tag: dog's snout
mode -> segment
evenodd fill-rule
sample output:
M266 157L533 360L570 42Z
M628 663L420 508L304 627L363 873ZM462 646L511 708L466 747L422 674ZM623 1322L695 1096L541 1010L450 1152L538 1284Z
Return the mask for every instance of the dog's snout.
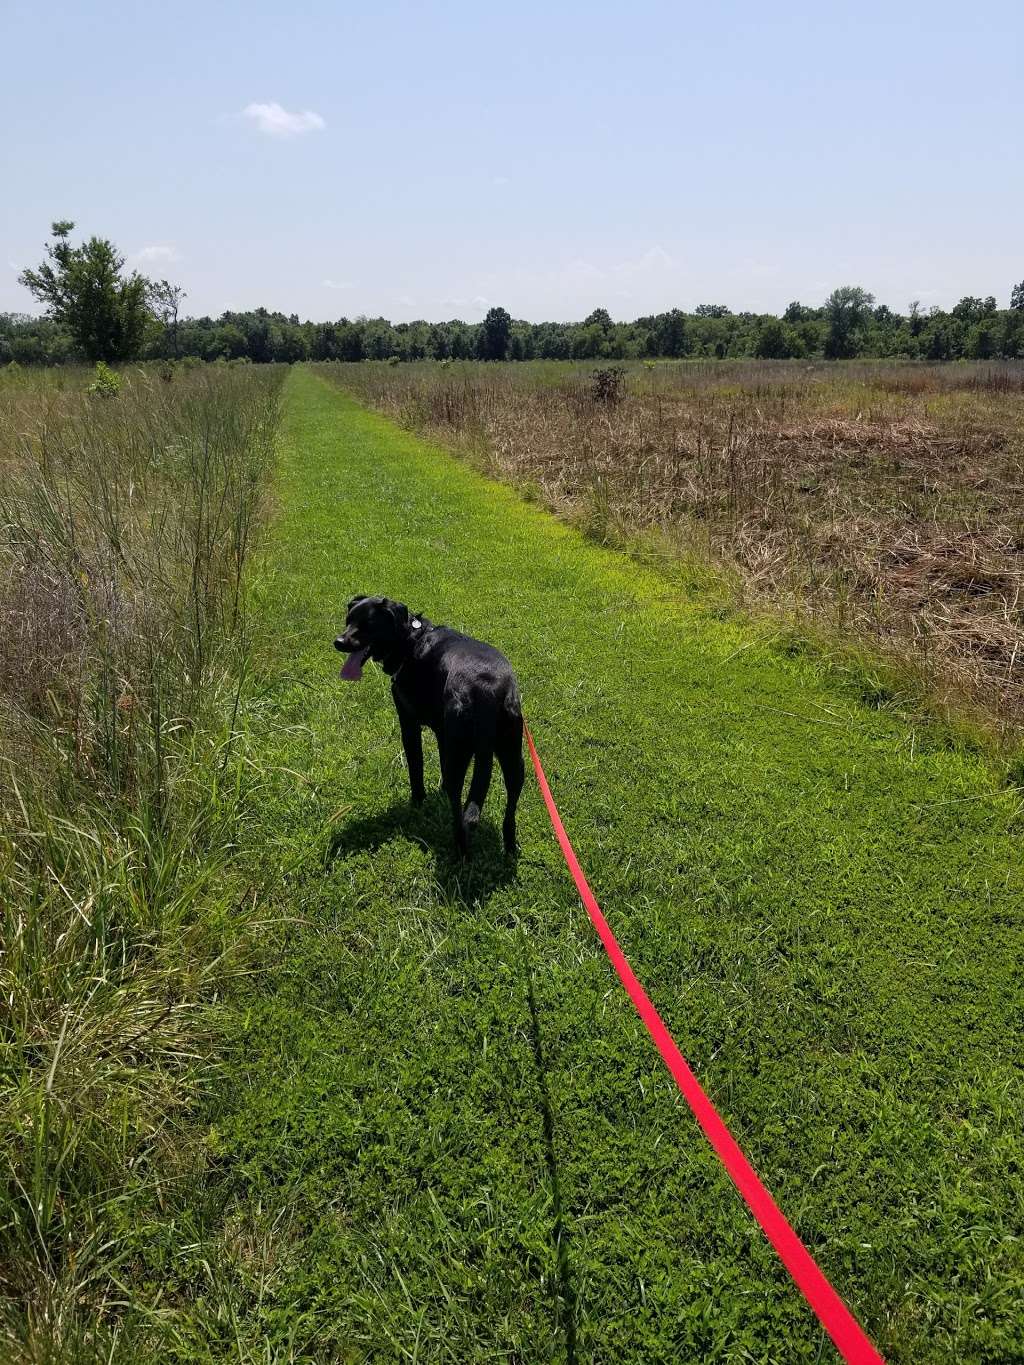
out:
M334 641L334 648L339 651L344 651L345 647L345 641L343 636L337 636Z

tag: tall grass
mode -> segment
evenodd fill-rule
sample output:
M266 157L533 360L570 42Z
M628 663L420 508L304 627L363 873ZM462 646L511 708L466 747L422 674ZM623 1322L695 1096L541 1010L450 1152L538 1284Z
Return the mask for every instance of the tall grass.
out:
M977 705L1019 739L1024 709L1024 366L1013 362L938 366L875 363L699 362L630 366L612 380L589 365L327 365L322 370L363 400L409 427L459 448L490 472L530 492L601 540L726 565L744 602L769 602L896 658L953 705Z
M278 371L213 367L162 379L154 373L133 372L115 397L88 396L82 375L0 378L0 760L0 897L3 918L0 981L0 1146L5 1176L0 1194L0 1357L36 1361L107 1358L146 1327L130 1283L145 1220L167 1216L192 1168L177 1121L210 1078L204 1055L213 1007L226 974L241 969L238 905L243 890L228 867L241 803L243 767L232 760L232 726L248 648L243 574L260 518L277 412Z

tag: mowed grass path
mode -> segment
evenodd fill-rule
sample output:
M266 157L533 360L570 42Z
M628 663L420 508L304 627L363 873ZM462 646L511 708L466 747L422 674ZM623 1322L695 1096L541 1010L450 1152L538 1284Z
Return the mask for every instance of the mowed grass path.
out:
M399 734L385 678L371 666L358 687L339 682L331 642L354 592L382 592L502 647L518 670L527 712L570 834L616 934L684 1052L795 1227L891 1362L1010 1360L1023 1358L1022 889L1017 798L981 762L860 703L806 657L782 657L749 626L720 620L656 576L596 546L342 396L306 370L289 377L272 548L261 599L268 632L264 676L245 721L264 780L257 854L280 878L275 913L291 917L281 952L238 1002L244 1025L233 1082L223 1092L215 1139L251 1276L242 1332L275 1358L548 1361L830 1360L836 1357L697 1129L617 983L572 889L531 778L521 808L521 860L510 869L499 854L500 782L492 788L473 866L453 863L444 802L410 814Z

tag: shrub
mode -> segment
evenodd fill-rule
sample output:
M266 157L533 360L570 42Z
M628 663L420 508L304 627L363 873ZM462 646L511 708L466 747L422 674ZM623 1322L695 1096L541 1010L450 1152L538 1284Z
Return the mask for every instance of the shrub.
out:
M94 377L87 390L91 395L107 398L115 397L119 394L121 387L121 382L116 373L109 368L105 362L98 361L95 368Z
M595 402L611 405L617 404L623 398L624 376L624 371L622 367L608 367L593 371L591 378L590 395Z

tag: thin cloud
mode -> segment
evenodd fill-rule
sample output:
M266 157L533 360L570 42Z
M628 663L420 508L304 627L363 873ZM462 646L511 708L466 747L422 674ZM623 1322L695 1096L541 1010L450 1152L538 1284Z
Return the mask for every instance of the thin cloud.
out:
M141 265L153 265L173 263L181 260L180 254L174 246L166 244L155 244L145 246L131 256L132 262Z
M347 290L355 287L354 282L348 281L335 281L331 279L325 279L321 282L322 287L334 290Z
M564 272L565 276L570 279L591 280L603 280L605 276L605 271L587 260L577 258L569 263Z
M285 138L325 129L326 123L322 116L310 110L298 112L290 112L276 102L268 103L250 103L242 112L242 116L254 123L259 131L272 137Z
M638 258L625 261L613 267L613 272L622 276L632 276L652 272L674 271L677 267L677 261L658 244L650 248Z

